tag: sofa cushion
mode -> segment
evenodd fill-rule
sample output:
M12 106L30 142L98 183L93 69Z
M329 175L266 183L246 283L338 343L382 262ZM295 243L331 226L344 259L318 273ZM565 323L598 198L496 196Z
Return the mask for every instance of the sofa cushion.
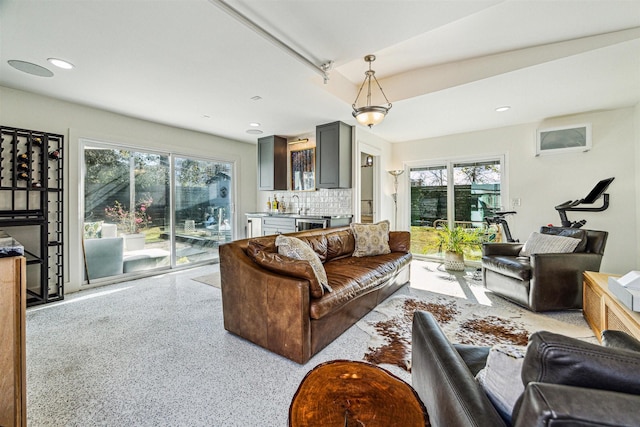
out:
M311 297L320 298L324 293L324 289L318 281L314 271L309 262L295 259L272 252L263 251L255 248L247 251L248 256L261 267L278 274L284 275L289 277L293 277L309 281L309 286Z
M523 247L520 253L520 256L528 256L540 253L569 253L573 252L580 242L580 239L555 235L543 234L536 232L532 232Z
M374 290L391 277L399 270L410 263L412 254L394 252L388 254L371 257L347 257L325 263L324 265L332 292L326 294L321 298L312 300L310 306L310 316L314 319L319 319L360 295Z
M355 248L355 240L353 234L350 229L346 229L327 233L325 236L327 240L327 254L326 261L351 256Z
M318 256L321 262L324 263L327 258L327 239L325 235L315 235L311 236L302 236L296 237L304 242L308 244Z
M511 414L518 398L524 391L524 386L521 379L521 373L524 357L526 350L526 346L519 346L504 344L499 344L492 347L488 355L486 367L477 374L476 378L493 404L504 419L509 422L511 421Z
M376 255L387 254L391 252L389 245L389 221L385 220L374 224L369 224L351 223L350 226L354 236L355 242L355 249L352 256L357 257L374 256Z
M538 382L559 384L636 394L640 394L640 353L625 349L609 348L546 331L540 331L531 335L522 370L522 380L525 385L531 382Z
M587 246L587 234L586 230L573 228L561 227L543 226L539 229L541 234L554 235L575 238L580 239L580 241L574 250L576 253L580 252L584 252Z
M524 281L527 281L531 279L531 270L530 259L527 257L503 256L483 256L482 261L482 267L501 274L510 277Z
M311 266L318 281L324 290L331 292L331 288L328 283L326 272L318 255L309 244L295 237L286 236L282 235L278 235L275 242L279 254L287 256L291 258L307 261Z

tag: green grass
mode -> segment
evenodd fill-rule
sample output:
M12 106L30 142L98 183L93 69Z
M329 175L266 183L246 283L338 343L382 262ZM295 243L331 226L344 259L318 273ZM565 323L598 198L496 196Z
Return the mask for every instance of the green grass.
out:
M437 235L433 227L415 226L411 226L411 253L434 256L441 256L437 248ZM481 259L481 249L474 249L465 251L465 259L470 260L474 260L476 261Z

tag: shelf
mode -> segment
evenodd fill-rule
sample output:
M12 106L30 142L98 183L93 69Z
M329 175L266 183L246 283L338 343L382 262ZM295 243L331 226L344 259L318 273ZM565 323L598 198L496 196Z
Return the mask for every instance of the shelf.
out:
M63 157L50 159L48 154L54 151L64 153L64 136L46 132L0 126L0 194L2 206L0 213L0 228L11 228L20 238L21 243L25 248L26 264L31 268L27 268L28 298L28 305L43 304L64 298L64 256L63 247L64 226L61 220L64 216L63 207ZM20 229L20 227L38 227L37 231L30 229ZM17 180L20 173L25 179Z

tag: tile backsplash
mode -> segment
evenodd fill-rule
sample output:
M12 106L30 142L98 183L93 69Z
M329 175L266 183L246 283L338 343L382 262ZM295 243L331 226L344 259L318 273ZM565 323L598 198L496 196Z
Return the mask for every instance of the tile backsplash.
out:
M297 195L299 199L300 206L306 213L316 215L340 215L353 213L352 204L352 189L322 189L315 191L275 191L259 192L259 200L258 211L265 211L267 208L266 204L268 199L273 200L275 194L279 202L284 200L287 212L295 212L299 206L297 206L298 200L292 196Z

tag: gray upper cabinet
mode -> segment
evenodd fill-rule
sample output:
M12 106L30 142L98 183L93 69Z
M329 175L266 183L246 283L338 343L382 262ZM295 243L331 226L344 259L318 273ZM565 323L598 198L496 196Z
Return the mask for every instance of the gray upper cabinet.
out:
M279 190L287 190L287 142L285 138L274 136L259 138L257 146L258 154L258 190L264 191Z
M352 127L340 121L317 126L316 130L316 188L351 188L352 168Z

